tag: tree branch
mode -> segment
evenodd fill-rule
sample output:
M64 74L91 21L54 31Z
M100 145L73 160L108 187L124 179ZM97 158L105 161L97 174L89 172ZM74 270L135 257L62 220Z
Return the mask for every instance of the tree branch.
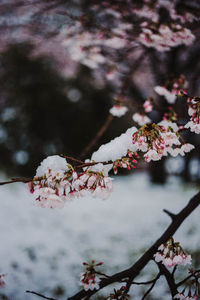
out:
M30 293L45 299L52 300L56 300L58 299L47 297L39 293L32 291L27 290L26 293Z
M123 279L129 279L130 285L135 277L139 275L140 271L144 268L153 257L157 250L159 246L167 241L170 237L174 235L174 234L186 218L199 206L200 202L200 192L195 195L183 209L179 212L171 223L165 231L159 238L143 255L136 263L129 268L122 271L113 275L108 278L102 279L100 283L100 289L101 289L115 282L117 282ZM68 299L71 300L78 300L83 298L87 296L91 296L100 290L88 291L82 290L73 296Z
M11 180L2 182L0 182L0 185L10 184L11 183L20 182L27 183L33 180L33 178L11 178Z
M157 278L158 276L161 277L159 276L160 274L159 272L158 275L152 280L144 282L134 282L134 281L130 284L141 285L146 285L151 284L157 279L159 278Z
M155 279L153 281L151 286L146 292L142 298L141 300L144 300L152 290L154 287L158 279L160 278L161 274L160 272Z
M108 128L111 123L113 119L114 118L112 114L109 114L104 124L103 125L97 133L96 135L92 140L85 148L82 152L80 156L80 159L87 157L86 156L97 143L102 136Z
M173 221L176 217L176 214L171 213L171 212L166 209L163 209L163 213L164 211Z
M158 266L160 270L161 274L163 274L165 277L169 287L172 297L172 300L177 293L178 293L177 289L177 285L175 283L174 277L172 273L170 273L168 269L161 263L158 263Z
M185 282L194 276L195 274L200 273L200 269L198 270L197 270L193 273L175 285L178 287L185 283Z

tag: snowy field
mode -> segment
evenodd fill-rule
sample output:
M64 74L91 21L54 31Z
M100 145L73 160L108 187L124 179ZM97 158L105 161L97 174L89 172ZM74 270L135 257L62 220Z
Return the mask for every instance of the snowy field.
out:
M181 184L178 180L171 178L165 186L155 186L150 183L147 176L142 174L127 176L114 179L114 191L108 200L102 200L90 198L83 198L75 200L65 205L64 209L49 210L33 206L31 197L24 184L14 184L0 187L0 274L5 273L6 286L0 290L0 295L5 294L10 300L26 300L41 299L36 296L24 293L28 290L33 290L62 300L76 292L80 289L79 282L79 274L83 271L82 262L90 260L103 261L105 265L102 269L105 273L110 274L130 266L159 236L170 221L169 217L162 212L163 207L177 213L196 192L198 188ZM184 223L175 236L187 250L195 250L200 248L199 221L199 210L196 210ZM169 299L168 295L164 296L165 291L162 280L151 299ZM136 291L134 286L132 290L133 299L140 299ZM146 278L151 279L151 272ZM163 298L160 297L161 289L163 293ZM106 292L112 291L111 286Z

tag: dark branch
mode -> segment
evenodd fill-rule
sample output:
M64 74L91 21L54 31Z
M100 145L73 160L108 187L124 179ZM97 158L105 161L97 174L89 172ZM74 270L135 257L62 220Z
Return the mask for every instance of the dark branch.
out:
M159 279L157 278L160 273L155 277L155 278L149 281L141 282L134 282L134 281L130 284L141 285L145 285L152 284L155 280Z
M194 196L185 207L179 212L171 223L165 231L160 237L144 254L135 264L128 269L122 271L113 275L108 278L102 279L100 283L100 289L101 289L115 282L117 282L123 279L129 279L130 285L135 277L139 275L140 271L144 268L153 257L157 250L159 246L167 241L170 237L174 235L174 234L186 218L199 206L200 202L200 192ZM73 296L68 299L71 300L76 300L81 299L87 296L90 296L98 292L98 290L90 291L86 291L82 290Z
M162 263L158 263L158 266L160 270L161 274L163 274L165 277L169 287L172 297L172 300L177 293L178 293L173 274L169 272L169 271Z
M176 217L176 214L171 213L171 212L166 209L163 209L163 213L164 211L173 221Z
M3 182L0 182L0 185L10 184L11 183L20 182L27 183L33 180L32 178L12 178L11 180Z
M200 273L200 269L198 270L197 270L193 273L175 285L178 287L185 283L185 282L194 276L195 274Z
M56 300L58 299L47 297L39 293L32 291L27 290L26 293L30 293L45 299L52 300Z
M87 155L91 150L97 143L102 136L108 128L111 123L113 119L113 115L111 114L109 114L105 122L98 132L97 133L96 135L92 140L86 147L82 152L80 156L81 159L86 157Z
M150 293L154 287L158 279L160 278L161 274L160 272L154 280L153 280L152 284L148 290L146 292L142 298L142 300L144 300Z
M74 158L73 157L62 154L59 154L59 156L72 161L76 162L80 164L84 164L85 163L81 160Z

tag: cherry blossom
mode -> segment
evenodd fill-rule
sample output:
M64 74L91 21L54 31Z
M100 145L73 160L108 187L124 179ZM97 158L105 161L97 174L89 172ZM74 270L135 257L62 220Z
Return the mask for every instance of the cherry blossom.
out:
M111 294L105 299L112 300L117 299L115 300L121 299L126 300L130 299L130 295L125 292L126 291L126 287L125 285L123 286L119 289L116 290L115 288L113 293L109 293Z
M146 113L151 112L153 108L151 98L149 98L144 102L143 106Z
M158 262L162 262L167 268L171 268L172 266L181 265L186 266L184 265L191 264L191 255L188 255L182 248L178 242L174 242L173 238L170 238L166 243L161 245L158 249L158 251L154 256L155 261Z
M96 274L95 267L97 267L103 264L102 262L98 263L94 263L96 262L93 260L89 263L84 262L83 265L86 266L86 272L81 273L80 281L81 281L80 283L83 287L85 291L92 290L97 290L100 288L99 283L100 283L100 279L98 278Z
M142 31L137 40L147 47L152 47L156 49L161 52L168 51L172 48L170 47L176 47L182 44L189 45L193 43L195 39L195 37L190 30L190 29L182 27L181 25L172 23L171 22L170 27L166 25L162 25L161 24L159 28L156 28L156 23L154 24L151 29L151 25L149 24L142 28Z
M161 159L162 157L162 153L158 153L156 150L152 149L151 149L144 155L145 159L146 162L150 162L151 160L156 161Z
M129 109L125 106L119 105L115 105L109 110L110 114L111 114L116 117L121 117L125 115L128 110Z
M195 147L188 143L182 143L181 137L178 131L178 127L176 123L164 120L156 124L145 125L138 130L138 131L133 134L133 144L136 145L138 151L146 152L144 155L145 161L147 162L160 160L163 156L167 156L169 153L173 156L177 156L179 154L183 156L188 152L190 152Z
M198 134L200 133L200 98L198 97L191 98L189 97L187 101L188 101L189 106L188 111L188 115L191 117L189 122L184 126L186 129L190 129L190 131L195 133Z
M176 78L172 81L167 81L165 86L155 86L154 89L156 93L162 96L164 96L168 103L173 104L174 104L177 98L177 95L181 95L181 93L186 93L186 89L188 84L183 75L182 75L178 78Z
M89 191L93 197L97 197L102 199L106 199L110 194L112 190L112 179L104 174L103 170L104 168L103 164L98 164L94 166L86 168L83 172L77 173L70 164L67 163L65 159L58 156L50 156L43 161L36 171L36 175L33 179L33 181L28 183L28 187L30 191L36 198L35 205L44 208L62 208L65 202L70 200L76 197L81 197L85 196Z
M151 119L147 116L140 113L137 113L133 114L132 118L134 122L138 123L139 126L142 126L146 124L151 123Z
M167 103L173 104L175 102L176 98L176 92L175 90L171 92L167 90L164 86L158 86L154 87L155 92L160 95L165 97L165 99L169 102Z
M92 290L96 289L97 291L100 287L99 286L100 279L94 274L82 273L81 276L81 284L83 287L85 291Z
M139 155L138 156L137 152L133 152L129 150L128 149L128 153L127 157L123 157L120 161L119 159L114 161L113 164L113 169L115 174L117 174L118 170L118 167L123 168L127 168L129 170L132 168L136 168L136 166L134 166L138 163Z
M194 121L189 121L184 127L188 129L190 129L190 131L196 133L196 134L200 134L200 124L198 123L192 122Z

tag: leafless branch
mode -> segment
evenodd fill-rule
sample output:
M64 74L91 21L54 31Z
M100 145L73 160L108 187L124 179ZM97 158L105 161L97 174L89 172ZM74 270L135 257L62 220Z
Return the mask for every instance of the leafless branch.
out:
M82 152L80 156L81 159L86 157L87 155L91 150L97 143L102 136L108 128L111 123L113 119L113 115L111 114L109 114L105 122L98 132L97 133L96 135L92 140L85 148Z
M150 293L154 287L158 279L160 278L161 274L160 272L154 280L153 280L152 284L149 289L148 289L144 295L141 300L144 300Z
M39 293L32 291L27 290L26 293L30 293L45 299L52 300L56 300L58 299L47 297Z
M193 273L175 285L178 287L185 283L185 282L191 278L196 274L200 273L200 269L197 270Z
M193 197L183 209L179 212L171 223L162 235L158 239L142 256L138 261L129 268L122 271L113 275L108 278L102 279L100 283L100 289L101 289L115 282L117 282L123 279L129 279L130 287L132 283L134 278L138 276L140 272L148 263L153 257L157 250L159 246L167 241L173 235L188 216L199 206L200 202L200 192ZM71 300L78 300L94 294L98 291L97 290L91 291L87 291L82 290L73 296L68 299ZM164 273L165 277L169 280L168 285L172 277L174 281L173 275L170 272L170 278L168 273L164 270L161 265L161 269ZM174 295L176 286L177 285L173 286L172 284L168 286L173 289L171 291Z

